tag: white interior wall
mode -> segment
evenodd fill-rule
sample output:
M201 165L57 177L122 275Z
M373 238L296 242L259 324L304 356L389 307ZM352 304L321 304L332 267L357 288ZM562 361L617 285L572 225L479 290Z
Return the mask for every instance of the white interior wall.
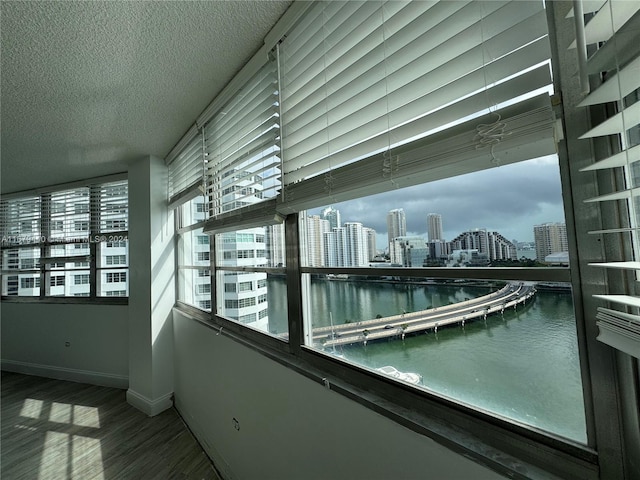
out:
M356 403L222 335L217 335L214 330L174 310L175 398L176 406L226 479L361 479L499 479L500 475Z
M52 304L42 303L15 303L3 302L0 309L1 317L1 347L2 369L17 372L121 388L127 388L129 363L128 307L123 305Z

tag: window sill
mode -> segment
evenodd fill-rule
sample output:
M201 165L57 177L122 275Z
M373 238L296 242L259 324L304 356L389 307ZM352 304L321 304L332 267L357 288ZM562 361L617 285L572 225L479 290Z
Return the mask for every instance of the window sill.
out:
M334 359L308 348L304 347L299 355L271 346L267 335L257 341L239 325L235 328L228 328L212 321L210 314L178 303L175 308L188 317L288 368L414 431L507 477L535 479L566 478L598 479L598 460L596 452L586 446L557 437L540 430L489 414L431 393L425 392L377 375L356 365Z
M129 297L47 297L24 297L2 296L0 300L4 303L34 303L57 304L80 304L103 305L128 305L129 301Z

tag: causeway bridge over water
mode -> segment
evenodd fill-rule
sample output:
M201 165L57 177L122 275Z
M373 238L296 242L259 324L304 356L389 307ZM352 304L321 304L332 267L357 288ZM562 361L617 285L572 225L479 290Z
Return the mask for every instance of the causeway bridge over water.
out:
M524 304L535 295L534 285L522 283L509 283L500 290L487 295L444 306L437 307L425 310L339 325L313 328L313 341L319 343L325 347L329 347L374 341L399 336L403 338L405 334L431 330L437 332L438 328L456 324L463 326L467 322L480 319L485 319L489 315L495 313L502 313L509 308L517 309L518 305Z

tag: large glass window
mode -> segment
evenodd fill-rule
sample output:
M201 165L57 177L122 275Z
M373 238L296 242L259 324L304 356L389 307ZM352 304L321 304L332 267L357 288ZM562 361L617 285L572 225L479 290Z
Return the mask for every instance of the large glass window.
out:
M493 413L584 443L587 439L575 317L568 273L567 241L557 158L552 157L528 161L310 210L301 215L301 251L305 251L303 274L305 345L323 353L370 368L373 372ZM511 281L501 278L504 267L518 267L518 274L510 271ZM362 273L352 274L354 268L362 269ZM434 278L432 267L439 267Z
M88 181L86 186L55 190L32 196L12 195L1 202L3 296L58 297L109 296L108 277L101 273L102 267L115 265L127 292L126 274L128 262L127 234L128 214L128 192L126 179L101 183ZM13 280L18 269L18 282Z
M285 258L283 225L276 225L216 234L216 314L284 340L288 337L286 285L284 275Z
M205 201L201 195L177 207L178 233L178 297L179 301L198 308L209 311L211 307L210 245L209 236L202 233L202 224L206 217Z
M587 452L584 446L594 447L594 422L584 407L594 400L582 396L594 386L580 369L579 346L585 364L585 320L574 315L574 299L585 305L576 280L580 273L571 233L576 217L565 223L564 208L575 199L562 200L573 178L560 180L559 157L567 173L565 151L558 147L558 104L552 75L547 6L543 1L465 2L333 2L311 2L271 54L278 67L275 78L269 67L236 92L228 92L233 101L208 116L202 127L208 213L203 232L212 234L212 250L200 254L213 262L213 321L226 326L224 318L289 341L288 351L329 373L343 374L358 387L377 392L406 408L443 401L454 412L473 410L482 427L515 430L545 446L562 445L558 450ZM639 141L636 125L623 125L622 147L635 152ZM616 108L637 111L637 85L627 90ZM278 243L285 244L285 234L273 235L270 228L285 218L286 231L288 266ZM630 201L631 225L604 232L635 236L634 201ZM270 338L233 327L261 345L274 346ZM625 167L625 179L635 178L637 159L615 164ZM598 200L637 199L634 187L622 195ZM638 269L636 263L606 267ZM295 327L296 335L288 339L288 326ZM453 415L463 427L468 419ZM636 66L634 55L624 62Z

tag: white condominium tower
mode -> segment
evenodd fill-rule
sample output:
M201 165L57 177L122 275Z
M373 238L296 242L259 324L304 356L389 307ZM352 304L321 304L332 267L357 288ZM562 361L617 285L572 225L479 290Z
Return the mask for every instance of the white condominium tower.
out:
M358 222L348 222L344 224L346 236L346 243L347 253L345 257L345 266L354 267L366 266L368 263L368 251L367 238L362 224Z
M309 267L318 267L325 266L325 239L324 234L331 230L329 221L317 215L306 216L307 261Z
M546 257L554 253L564 252L568 252L568 243L565 223L547 223L534 226L534 235L537 261L544 262Z
M228 232L217 235L217 245L216 250L221 257L216 259L219 268L216 272L218 284L222 286L215 289L217 294L216 302L218 313L263 331L268 331L267 275L262 272L245 272L234 270L225 271L223 267L252 267L268 265L266 242L267 232L263 226L234 232ZM239 172L230 172L224 180L227 186L221 203L227 208L259 202L261 198L261 177Z
M368 244L365 229L360 222L348 222L343 225L345 226L332 229L332 231L323 233L324 245L324 266L333 267L355 267L366 266L368 263Z
M403 209L395 209L388 212L387 217L387 222L388 240L389 246L392 242L396 237L406 236L406 222L405 213Z
M427 223L428 241L432 242L436 240L444 240L442 221L442 215L435 213L429 213L427 216Z

